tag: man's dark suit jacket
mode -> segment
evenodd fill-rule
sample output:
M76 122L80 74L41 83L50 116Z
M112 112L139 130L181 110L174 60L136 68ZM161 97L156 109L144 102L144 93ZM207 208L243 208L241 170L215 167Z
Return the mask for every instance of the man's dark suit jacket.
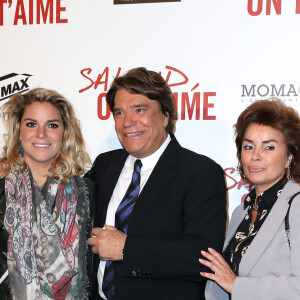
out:
M115 292L116 300L181 300L204 299L204 290L206 281L199 273L205 269L198 260L201 255L200 251L212 247L220 252L224 241L227 214L226 209L226 193L224 176L222 168L210 159L181 147L172 134L171 141L157 163L141 193L131 214L127 237L124 249L124 260L115 263ZM102 227L105 223L107 208L119 176L129 153L122 149L101 154L97 157L91 170L86 176L95 182L96 204L96 227ZM99 264L99 255L95 260L92 292L92 299L102 299L96 295L98 291L97 273Z

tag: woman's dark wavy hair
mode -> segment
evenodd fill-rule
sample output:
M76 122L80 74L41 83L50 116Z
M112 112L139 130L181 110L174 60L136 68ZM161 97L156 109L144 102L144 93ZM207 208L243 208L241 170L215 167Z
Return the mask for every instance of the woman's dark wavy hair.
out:
M109 90L108 91L106 96L106 100L108 104L111 111L114 112L115 96L118 90L124 89L131 93L136 94L140 94L152 100L156 100L160 105L161 110L164 115L169 114L169 119L168 124L166 128L167 133L175 133L175 125L177 117L177 113L172 91L166 82L160 74L156 72L148 70L144 67L140 67L129 70L124 76L122 76L114 79Z
M295 182L300 183L300 117L296 110L287 106L280 100L276 98L272 98L265 100L260 100L256 101L245 109L238 118L237 122L234 126L235 132L235 141L237 150L238 168L240 174L244 179L244 172L241 161L242 144L245 132L249 125L253 123L268 126L280 131L283 135L288 149L289 154L292 154L293 158L290 164L290 173L291 177Z

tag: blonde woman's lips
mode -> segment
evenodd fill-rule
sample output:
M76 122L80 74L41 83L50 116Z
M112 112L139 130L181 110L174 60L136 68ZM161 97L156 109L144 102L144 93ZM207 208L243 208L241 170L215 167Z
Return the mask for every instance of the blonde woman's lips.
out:
M47 148L51 146L51 144L43 144L33 143L33 146L37 148L43 149Z

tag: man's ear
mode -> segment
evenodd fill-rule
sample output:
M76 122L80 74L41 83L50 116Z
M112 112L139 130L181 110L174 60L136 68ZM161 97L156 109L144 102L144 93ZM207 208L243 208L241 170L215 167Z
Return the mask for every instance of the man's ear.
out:
M165 129L168 125L169 121L169 114L170 113L167 112L163 113L164 122L163 123Z

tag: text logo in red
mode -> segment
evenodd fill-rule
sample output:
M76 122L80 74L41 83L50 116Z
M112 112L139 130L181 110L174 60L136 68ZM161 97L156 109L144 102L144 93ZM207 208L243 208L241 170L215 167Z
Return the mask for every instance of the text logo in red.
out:
M264 13L267 15L275 14L277 15L281 15L282 11L282 0L248 0L248 12L251 16L255 16L262 15L260 14ZM295 14L300 14L300 0L295 0ZM290 0L284 0L287 1L292 1Z
M247 196L251 189L251 186L247 183L240 177L240 179L238 180L233 176L235 172L237 172L235 168L233 167L229 167L224 169L224 173L226 178L227 186L227 190L237 189L239 190L243 187L247 189L248 192L242 196L241 201L242 202L243 202L246 196Z
M63 0L49 0L45 1L41 0L26 0L28 1L20 0L12 0L0 0L0 26L3 26L5 23L5 16L9 11L13 9L14 17L13 25L22 25L45 24L51 24L68 23L68 19L63 16L63 14L66 10L66 8L63 4Z
M186 92L174 92L174 100L178 113L178 118L181 120L216 120L213 109L215 105L214 100L216 96L216 92L212 91L199 91L199 82L190 86ZM102 120L106 120L110 117L111 113L106 102L106 93L108 89L110 74L109 67L106 67L102 72L95 75L92 74L93 72L92 68L85 68L80 71L81 75L88 81L88 84L79 90L79 94L85 92L91 89L100 90L98 97L98 117ZM175 87L182 86L189 86L190 80L186 74L178 69L170 66L166 66L167 75L165 79L171 88L176 89ZM116 73L113 77L118 77L121 72L121 68L119 67Z

